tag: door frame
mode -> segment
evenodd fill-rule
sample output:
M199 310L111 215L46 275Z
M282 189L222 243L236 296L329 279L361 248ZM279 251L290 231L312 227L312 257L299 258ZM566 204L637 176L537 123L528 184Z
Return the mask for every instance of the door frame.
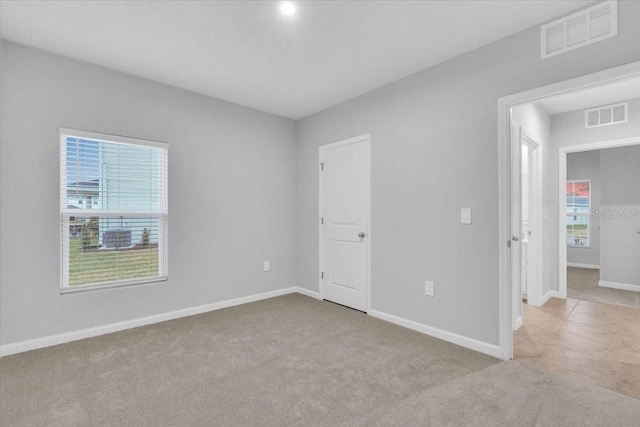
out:
M324 152L328 150L356 143L363 142L365 149L365 188L366 224L365 229L366 237L364 240L366 246L365 251L366 260L365 275L366 313L371 312L371 204L371 198L370 194L371 186L371 168L370 145L371 135L369 133L320 146L319 151L318 175L319 183L319 195L318 216L317 221L318 225L319 247L319 263L318 278L320 299L324 299L324 292L323 279L321 276L324 266L324 252L323 225L321 221L324 204L323 195L324 191L324 181L322 175L323 171L322 168L324 160Z
M559 171L558 178L559 197L558 201L559 205L559 238L558 242L559 248L559 268L558 272L559 282L559 292L560 298L566 299L567 295L567 261L566 230L566 200L567 164L567 158L569 153L573 153L598 150L612 148L640 145L640 136L628 138L602 141L577 145L562 147L559 148Z
M633 78L640 77L640 61L564 81L503 97L498 99L498 127L499 195L498 218L499 226L497 239L499 262L499 327L500 349L501 359L508 360L513 358L512 303L512 285L510 277L511 252L507 244L511 239L511 172L511 155L510 128L511 124L510 109L516 105L534 102L547 97L581 90Z

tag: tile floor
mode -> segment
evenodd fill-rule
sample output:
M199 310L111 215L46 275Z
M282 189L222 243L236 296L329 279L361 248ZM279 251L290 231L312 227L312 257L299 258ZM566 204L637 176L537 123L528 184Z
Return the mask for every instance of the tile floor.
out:
M544 371L554 372L563 377L609 389L625 395L640 399L640 310L628 307L569 298L565 300L551 298L543 307L536 307L523 304L523 324L514 334L514 359L533 366Z

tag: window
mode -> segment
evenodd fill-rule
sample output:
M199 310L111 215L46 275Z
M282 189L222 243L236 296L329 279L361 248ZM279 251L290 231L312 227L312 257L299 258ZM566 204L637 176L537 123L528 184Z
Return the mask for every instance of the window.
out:
M589 221L591 210L591 185L590 180L575 180L573 181L568 181L566 186L567 214L566 220L567 234L567 245L573 247L589 247Z
M61 257L61 287L63 291L110 286L117 286L163 280L167 278L167 154L168 144L150 141L65 129L60 129Z

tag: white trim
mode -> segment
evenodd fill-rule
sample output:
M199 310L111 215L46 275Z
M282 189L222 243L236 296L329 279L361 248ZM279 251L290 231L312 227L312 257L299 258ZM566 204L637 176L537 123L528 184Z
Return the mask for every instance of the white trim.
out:
M576 263L568 262L566 263L567 267L583 268L588 269L600 269L600 265L586 264L580 263Z
M426 325L410 320L382 312L375 310L370 310L369 315L412 330L458 345L498 358L502 358L502 352L499 346L440 329Z
M522 316L518 316L515 321L514 331L518 330L522 325L523 323L523 318Z
M626 284L600 280L597 286L616 289L629 291L640 292L640 285Z
M510 109L516 105L533 102L549 96L570 93L593 87L640 77L640 60L632 63L530 90L504 97L498 99L498 128L499 178L498 189L499 201L498 212L499 226L497 239L499 258L499 318L500 358L507 360L513 357L513 335L511 321L511 287L509 270L510 266L510 252L506 245L510 238L510 213L511 197L509 192L510 178L510 158L509 153L510 137Z
M61 344L138 327L213 311L242 304L249 303L293 293L299 293L317 298L316 293L307 289L293 286L288 288L232 299L160 314L80 330L54 335L18 342L0 346L0 356L5 356Z
M567 297L563 298L561 297L558 291L549 290L543 297L542 297L540 306L542 306L548 302L550 298L554 297L555 298L567 299L565 298Z
M607 140L584 144L561 147L559 149L566 154L569 153L598 150L612 148L631 146L640 144L640 137L637 136L635 137L626 138L614 140Z
M500 98L498 102L499 170L499 209L498 213L499 225L498 233L499 267L499 332L501 353L499 357L504 360L512 359L513 338L511 297L512 293L510 271L511 253L507 243L511 241L511 225L510 166L510 145L511 141L510 134L511 123L510 112L510 105L507 98Z
M64 136L74 137L90 139L104 142L128 144L151 146L168 149L169 143L165 142L144 139L125 136L87 131L61 127L58 128L61 137Z
M84 285L71 285L60 290L61 295L80 293L84 292L128 287L142 285L148 285L160 282L165 282L168 280L167 276L151 276L153 277L131 279L127 280L108 282ZM64 273L68 275L68 272Z
M558 236L559 258L558 273L560 298L566 299L567 295L567 248L579 248L566 245L566 204L565 189L567 178L567 161L568 153L580 152L637 145L640 144L640 137L634 137L615 140L600 141L591 143L562 147L559 148L559 153L558 157L559 161L559 172L558 179L559 197L558 201L559 213Z
M366 184L365 193L367 214L367 218L365 230L366 236L365 240L366 248L366 277L365 281L366 303L366 313L371 312L371 241L372 237L371 228L371 163L370 148L371 134L367 133L359 136L324 145L319 147L319 162L323 165L323 155L324 151L359 142L364 142L365 147L366 167ZM324 264L324 254L323 225L320 220L323 215L323 181L322 174L323 170L319 166L318 171L319 194L318 215L319 257L318 256L319 267L318 273L323 272ZM318 276L319 290L319 299L324 299L323 279L320 273Z
M319 293L299 286L294 286L287 288L223 301L130 320L106 325L13 343L0 346L0 357L11 355L79 340L143 326L195 315L280 296L296 293L317 299L322 299ZM369 310L369 315L458 345L496 357L502 358L501 348L496 345L477 340L429 326L423 324L375 310Z
M322 300L322 297L321 297L319 292L313 291L306 288L300 287L296 287L296 292L301 294L307 296L320 300Z
M567 167L567 153L561 149L559 151L559 160L558 189L558 195L559 199L558 206L558 234L559 238L558 243L559 264L558 279L559 293L562 298L567 298L567 275L566 268L568 252L567 254L568 247L566 243L566 189Z

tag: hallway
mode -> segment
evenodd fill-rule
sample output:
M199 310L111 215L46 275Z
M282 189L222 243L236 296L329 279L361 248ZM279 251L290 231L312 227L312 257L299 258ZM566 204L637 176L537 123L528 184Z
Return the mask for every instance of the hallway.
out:
M632 308L571 298L565 300L551 298L542 308L523 304L523 324L514 334L514 359L542 370L555 373L565 378L594 385L636 398L640 400L640 310Z

